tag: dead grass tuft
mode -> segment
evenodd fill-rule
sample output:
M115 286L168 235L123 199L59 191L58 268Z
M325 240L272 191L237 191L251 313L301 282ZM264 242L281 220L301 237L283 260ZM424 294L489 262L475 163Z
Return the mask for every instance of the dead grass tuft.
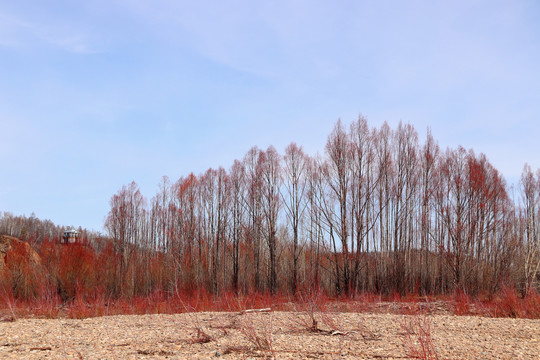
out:
M264 321L260 326L256 326L253 319L254 314L244 314L241 319L237 321L237 329L244 338L246 340L252 345L254 349L265 353L273 358L275 354L273 348L273 316L271 312L268 321Z
M431 334L431 318L426 314L422 314L410 315L407 320L404 320L401 326L405 336L402 339L404 345L406 349L406 355L411 358L429 360L438 360L439 358L436 348L435 348Z

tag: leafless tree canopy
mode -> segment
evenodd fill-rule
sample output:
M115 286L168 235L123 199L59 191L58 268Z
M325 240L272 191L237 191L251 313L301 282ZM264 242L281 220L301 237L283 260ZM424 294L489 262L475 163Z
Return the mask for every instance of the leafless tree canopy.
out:
M111 199L105 225L118 261L109 281L115 294L146 294L157 288L168 291L203 288L215 294L227 291L248 293L252 291L291 292L314 287L333 295L349 295L365 291L383 293L445 294L460 290L472 294L496 292L502 284L513 286L524 294L539 289L540 252L540 173L525 165L518 189L509 189L504 179L483 154L462 148L441 150L429 131L422 143L416 130L410 124L400 124L393 130L385 123L379 128L371 128L365 118L361 116L348 127L339 120L328 138L323 156L311 157L292 142L281 156L273 146L263 151L253 146L241 160L236 160L229 169L210 169L199 175L190 174L173 182L164 177L155 196L148 202L134 183L123 187ZM39 242L41 237L52 237L61 232L53 224L4 213L0 219L0 232L24 238L26 233L41 234L32 241Z

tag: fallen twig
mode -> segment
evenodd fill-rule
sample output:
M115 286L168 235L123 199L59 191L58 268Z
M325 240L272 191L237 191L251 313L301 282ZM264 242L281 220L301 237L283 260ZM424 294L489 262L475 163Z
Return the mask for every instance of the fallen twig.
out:
M271 308L265 308L261 309L249 309L240 311L239 315L240 314L253 313L267 312L271 312L272 311Z
M46 347L34 347L30 348L30 351L51 351L52 349L52 347L48 347L50 346Z

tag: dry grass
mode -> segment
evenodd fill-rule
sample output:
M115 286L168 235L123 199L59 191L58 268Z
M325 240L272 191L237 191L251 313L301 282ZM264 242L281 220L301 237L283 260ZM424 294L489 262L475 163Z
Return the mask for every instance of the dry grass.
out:
M434 360L438 360L439 356L433 340L431 329L431 318L426 314L418 314L410 316L402 322L401 327L404 332L404 336L402 340L406 350L406 355L415 359Z
M255 323L253 319L254 314L246 314L239 320L237 328L240 333L243 337L246 340L253 346L255 350L263 352L275 357L273 349L273 314L270 312L269 318L262 324L258 326Z

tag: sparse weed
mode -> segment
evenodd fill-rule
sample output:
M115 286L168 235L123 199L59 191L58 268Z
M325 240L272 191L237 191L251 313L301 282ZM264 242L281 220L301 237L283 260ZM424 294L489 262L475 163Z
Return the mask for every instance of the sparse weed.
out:
M13 322L17 320L17 317L15 313L15 307L14 305L15 299L12 293L8 293L7 289L3 289L3 295L6 305L8 309L8 314L1 317L0 318L1 321L8 322Z
M273 348L273 316L270 312L270 317L268 321L266 321L259 327L255 326L252 314L246 314L242 315L242 319L238 322L237 329L249 343L253 346L255 350L264 352L274 358L275 354Z
M439 358L437 351L434 345L431 333L431 318L426 314L422 314L418 313L417 315L412 315L402 322L401 326L405 336L402 339L404 345L406 349L406 355L411 358L429 360L438 360Z
M191 327L194 333L191 339L191 343L197 343L201 344L210 342L215 340L202 325L198 314L193 307L188 306L190 305L183 304L185 313L190 319Z
M311 332L318 332L331 334L337 332L339 328L338 323L335 318L335 314L329 311L327 305L328 299L322 295L320 291L315 291L304 294L300 293L298 296L300 300L298 304L292 304L292 307L295 314L291 320L293 324L293 328L305 330Z

